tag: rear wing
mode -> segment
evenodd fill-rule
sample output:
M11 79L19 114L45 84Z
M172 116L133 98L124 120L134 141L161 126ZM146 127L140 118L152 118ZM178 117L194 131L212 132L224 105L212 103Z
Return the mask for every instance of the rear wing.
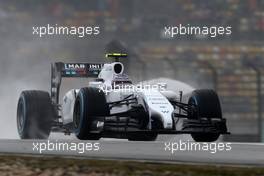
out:
M62 78L82 78L97 77L99 74L104 64L98 63L70 63L56 62L51 64L51 99L53 104L58 104L59 102L59 94L61 83Z

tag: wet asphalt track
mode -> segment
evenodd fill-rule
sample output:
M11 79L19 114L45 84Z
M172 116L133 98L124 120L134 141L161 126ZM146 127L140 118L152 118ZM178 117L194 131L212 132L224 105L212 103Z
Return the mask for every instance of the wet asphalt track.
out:
M172 154L169 150L165 151L165 146L164 142L160 141L152 142L132 142L124 140L103 140L105 139L99 141L99 145L100 149L99 151L87 151L81 155L76 151L43 151L42 155L53 155L60 156L88 158L99 159L111 159L134 160L157 162L187 163L193 163L216 164L233 165L260 166L264 166L264 145L260 144L238 143L232 143L231 145L232 149L229 151L219 151L213 154L207 151L176 151ZM0 140L0 154L41 154L35 149L33 152L33 141L36 145L36 142L46 142L48 141L32 140ZM65 140L58 140L58 142L66 143L70 144L72 142L82 142L93 143L98 141L81 141L69 139ZM50 142L56 142L56 140L50 140ZM177 140L172 142L178 142Z

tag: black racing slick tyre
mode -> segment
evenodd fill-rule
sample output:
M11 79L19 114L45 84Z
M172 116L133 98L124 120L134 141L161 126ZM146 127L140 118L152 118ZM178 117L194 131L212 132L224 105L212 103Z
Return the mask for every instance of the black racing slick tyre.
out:
M47 139L49 136L51 131L52 123L55 117L55 111L52 105L49 93L44 91L31 90L29 91L23 91L20 96L18 101L17 110L17 127L19 135L21 139Z
M206 118L210 120L211 119L222 119L222 112L220 102L218 96L215 91L206 89L202 89L200 90L196 90L194 91L189 99L188 104L192 106L196 106L196 111L191 112L188 116L191 119L197 119ZM216 133L194 133L190 135L192 136L192 138L197 142L211 142L215 141L219 138L220 134Z
M86 88L81 88L76 98L74 109L73 119L76 137L81 140L99 140L102 134L98 133L91 133L91 129L94 121L96 117L101 117L108 116L110 112L109 107L106 101L106 98L104 92L97 88L91 87L84 87Z
M195 90L193 91L191 96L189 99L188 104L192 106L196 106L197 107L197 111L193 112L192 114L188 114L188 117L192 119L205 118L216 118L221 119L222 117L222 112L220 102L218 96L214 90L206 89L198 89L200 90Z
M198 134L200 133L194 134L196 133L192 134L191 135L194 141L199 142L213 142L217 140L219 138L220 134L216 133L204 133Z

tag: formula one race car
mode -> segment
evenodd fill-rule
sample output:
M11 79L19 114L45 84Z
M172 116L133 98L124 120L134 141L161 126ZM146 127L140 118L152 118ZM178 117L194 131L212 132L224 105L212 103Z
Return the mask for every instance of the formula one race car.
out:
M128 56L126 54L118 53L107 54L107 57L115 59L113 62L104 64L82 63L65 63L59 62L51 64L51 93L35 90L28 90L21 93L18 103L17 112L17 125L19 134L22 139L48 139L50 132L62 132L66 134L74 133L78 139L85 140L97 140L103 137L125 138L134 141L150 141L155 140L158 134L190 134L195 141L202 142L211 142L217 140L221 134L228 134L226 126L226 121L222 116L220 104L217 94L212 90L194 90L186 103L182 102L182 95L165 89L160 85L155 88L146 87L140 87L133 85L130 79L124 72L124 66L118 59ZM82 88L69 90L59 103L59 95L61 83L63 77L70 78L77 77L96 77L94 81L89 82L87 86ZM181 126L177 125L181 119Z

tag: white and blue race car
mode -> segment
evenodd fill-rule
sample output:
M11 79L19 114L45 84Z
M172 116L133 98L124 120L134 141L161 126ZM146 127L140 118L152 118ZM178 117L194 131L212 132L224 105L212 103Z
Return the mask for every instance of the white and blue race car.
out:
M221 134L228 134L226 125L226 121L222 116L221 108L218 96L213 90L194 90L186 103L182 102L182 96L177 93L167 90L160 85L155 88L145 87L139 87L133 84L129 78L124 72L124 66L118 59L128 56L126 54L118 53L107 54L107 57L114 58L113 62L104 64L82 63L63 63L61 62L53 63L51 69L51 93L37 90L27 90L22 92L19 99L17 109L17 126L19 134L22 139L47 139L51 132L62 132L66 134L74 133L78 139L85 140L97 140L103 137L125 138L129 140L138 141L152 141L156 139L158 134L190 134L195 141L202 142L211 142L217 140ZM87 87L69 90L62 99L62 102L59 101L59 95L62 78L67 77L95 77L95 80L87 83ZM180 126L178 124L179 120L183 121Z

